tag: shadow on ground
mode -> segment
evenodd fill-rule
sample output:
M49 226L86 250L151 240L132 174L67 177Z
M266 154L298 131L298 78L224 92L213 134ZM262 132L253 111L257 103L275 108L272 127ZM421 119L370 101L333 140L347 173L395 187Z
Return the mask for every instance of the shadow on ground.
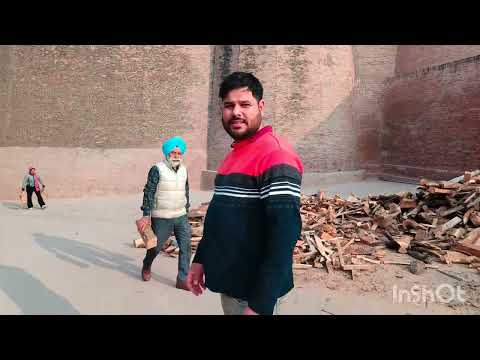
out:
M48 314L58 314L67 315L80 314L65 298L57 294L48 288L40 281L27 272L20 268L10 266L0 265L0 287L12 301L16 303L21 310L23 314L31 315Z
M3 201L2 204L5 207L11 210L25 210L25 207L18 202L10 201Z
M87 268L93 265L113 270L118 271L141 281L141 267L132 263L133 259L129 257L106 250L93 245L84 243L76 240L55 236L51 236L40 233L33 233L33 240L41 247L54 255L58 258L82 268ZM152 279L160 282L168 286L176 285L173 280L157 275L152 272Z

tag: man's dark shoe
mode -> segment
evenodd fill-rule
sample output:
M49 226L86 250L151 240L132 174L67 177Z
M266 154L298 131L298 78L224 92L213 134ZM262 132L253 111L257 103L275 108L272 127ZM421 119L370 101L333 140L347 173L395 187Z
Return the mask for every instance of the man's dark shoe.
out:
M177 289L181 289L183 290L190 291L190 290L187 285L186 281L181 281L177 279L176 286Z
M143 267L142 270L142 279L145 281L149 281L151 278L151 269Z

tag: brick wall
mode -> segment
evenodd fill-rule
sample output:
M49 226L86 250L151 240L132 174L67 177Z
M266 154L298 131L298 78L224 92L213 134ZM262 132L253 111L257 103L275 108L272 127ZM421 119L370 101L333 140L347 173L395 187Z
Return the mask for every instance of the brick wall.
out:
M480 85L480 55L458 61L419 70L406 76L398 76L386 81L384 112L384 121L382 137L382 166L385 174L409 178L429 177L435 179L446 179L456 177L465 170L480 168Z
M213 46L212 49L210 63L210 79L209 83L210 87L209 92L208 107L208 129L207 152L207 167L203 170L216 170L219 164L229 150L232 140L224 130L221 121L221 113L220 100L218 96L220 84L225 77L232 72L238 69L239 45L224 45L222 46Z
M355 45L353 48L355 63L356 80L352 98L353 102L353 107L352 112L355 132L357 137L357 153L359 168L375 173L379 171L381 144L380 130L382 126L383 119L382 112L383 95L385 86L384 80L394 75L397 46L393 45L379 45L375 46L367 45Z
M444 178L470 168L480 168L478 156L479 92L479 67L477 58L461 59L480 53L480 46L470 46L320 45L219 45L215 46L0 46L0 198L13 198L28 164L36 164L50 186L52 196L79 196L92 194L140 192L149 166L162 158L160 147L162 141L173 135L183 135L189 143L187 158L192 188L199 189L202 170L210 178L232 142L222 127L218 95L219 84L226 75L235 70L252 71L264 84L266 107L265 122L293 144L303 160L307 172L329 172L365 169L393 176L413 177L426 176ZM111 178L122 179L112 183Z
M239 68L244 71L251 71L262 81L265 90L266 112L265 123L272 124L276 132L287 139L295 147L303 161L307 172L322 172L342 170L351 170L356 168L355 155L355 135L352 131L351 96L354 80L354 66L351 46L317 46L295 45L261 46L242 46L240 48Z
M396 61L396 73L397 75L409 73L419 69L442 64L474 56L480 54L480 45L399 45Z
M98 176L96 187L106 192L128 192L142 188L150 164L162 160L161 142L174 134L186 137L189 147L187 157L193 188L199 188L200 172L206 168L210 58L210 46L0 46L0 102L0 147L2 175L0 179L0 197L11 197L19 182L18 176L23 174L27 165L33 163L44 169L43 174L53 188L58 189L52 196L68 196L73 193L92 192L91 180ZM112 185L105 173L116 174L117 184ZM75 192L64 185L70 182L75 182ZM139 152L127 149L144 150Z

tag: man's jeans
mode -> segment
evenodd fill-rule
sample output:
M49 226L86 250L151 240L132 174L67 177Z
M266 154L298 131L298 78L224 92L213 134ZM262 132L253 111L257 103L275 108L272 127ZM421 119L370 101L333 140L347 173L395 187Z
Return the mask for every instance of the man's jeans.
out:
M186 214L180 217L171 219L156 218L154 217L151 218L153 231L157 237L157 247L147 250L146 256L143 262L145 268L150 268L155 258L163 247L165 243L173 232L179 247L178 272L177 280L182 281L186 280L190 264L191 254L191 228Z
M224 313L224 315L242 315L244 310L249 305L246 301L239 299L234 298L222 293L221 296L221 302ZM273 311L273 315L279 315L280 305L284 297L278 299Z

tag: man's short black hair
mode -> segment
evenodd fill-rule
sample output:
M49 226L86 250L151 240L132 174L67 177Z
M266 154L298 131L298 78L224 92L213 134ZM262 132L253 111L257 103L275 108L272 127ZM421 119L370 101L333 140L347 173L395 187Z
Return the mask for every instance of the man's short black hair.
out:
M253 74L244 72L234 72L226 77L222 82L220 86L219 97L223 100L231 90L247 87L251 91L253 96L259 101L263 98L263 88L260 82Z

